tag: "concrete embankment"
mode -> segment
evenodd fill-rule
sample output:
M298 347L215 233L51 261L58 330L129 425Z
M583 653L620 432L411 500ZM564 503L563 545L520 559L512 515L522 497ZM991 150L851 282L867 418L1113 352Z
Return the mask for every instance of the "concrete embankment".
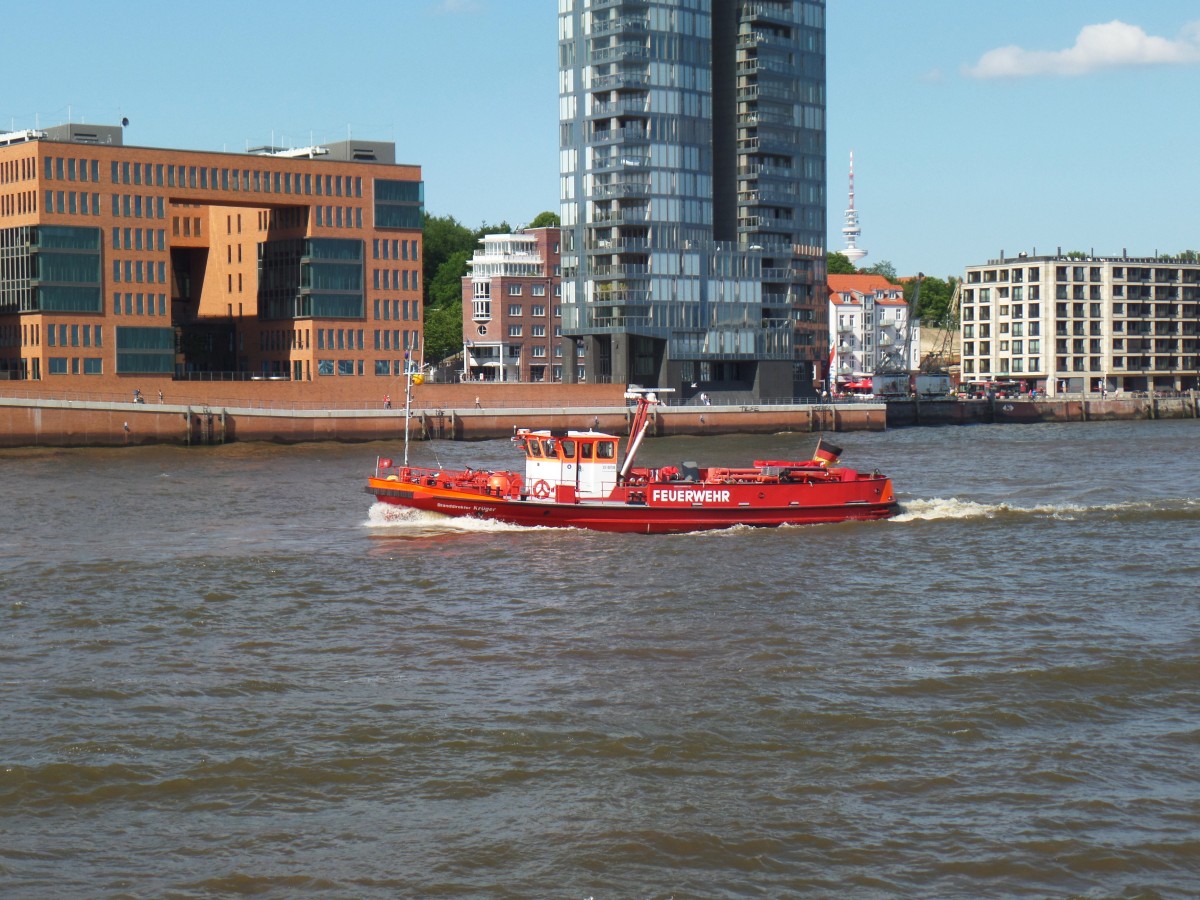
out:
M405 417L404 409L291 409L0 398L0 446L112 446L150 444L206 445L238 441L280 442L403 440ZM651 422L651 436L713 434L882 430L887 426L885 405L856 403L844 405L682 406L657 408ZM632 410L626 405L473 407L464 408L417 406L409 419L410 439L484 440L511 436L515 427L594 429L626 435Z
M887 427L993 423L1002 424L1160 419L1200 418L1200 395L1193 392L1187 395L1168 397L1121 397L1098 399L1074 396L1033 400L1024 399L940 400L901 400L887 402Z
M232 398L226 403L143 403L59 397L0 396L0 447L61 446L114 446L152 444L207 445L238 441L293 443L320 441L355 442L404 439L404 408L298 408L295 402ZM664 406L657 409L651 423L651 436L753 433L878 431L890 427L993 423L1000 424L1114 420L1200 418L1200 394L1175 397L1149 397L965 400L907 400L878 403ZM534 393L513 384L498 391L475 385L426 385L416 392L409 425L409 438L467 441L508 437L515 427L600 430L625 435L632 415L619 387L546 385Z

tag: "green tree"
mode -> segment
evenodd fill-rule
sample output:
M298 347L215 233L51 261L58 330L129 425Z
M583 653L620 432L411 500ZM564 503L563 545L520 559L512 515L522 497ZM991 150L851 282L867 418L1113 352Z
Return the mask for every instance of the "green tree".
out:
M468 272L467 260L472 256L471 252L460 250L453 253L443 262L426 288L429 301L428 305L434 307L461 306L462 296L461 280Z
M452 216L433 216L426 214L423 225L423 243L424 257L422 263L422 276L425 289L425 306L431 304L430 289L442 266L450 256L458 252L465 252L468 259L477 244L476 233L462 225Z
M843 275L850 275L857 274L858 271L848 258L843 253L837 252L829 252L827 255L827 264L828 274Z
M932 276L926 276L921 279L919 300L916 298L917 286L917 278L906 281L904 285L905 300L912 306L915 299L916 305L914 316L927 325L946 327L954 325L950 320L951 304L957 280L952 277L946 280Z
M431 306L426 309L424 325L424 358L427 363L440 361L462 350L462 314L461 305L457 306Z
M880 275L887 279L889 282L896 283L898 279L895 267L890 261L882 260L868 268L860 271L866 274Z
M536 216L529 225L530 228L549 227L560 227L561 223L559 215L551 211L543 211Z
M513 228L507 221L503 220L499 224L492 225L485 223L481 223L480 227L474 232L476 242L485 235L492 234L510 234L514 232Z

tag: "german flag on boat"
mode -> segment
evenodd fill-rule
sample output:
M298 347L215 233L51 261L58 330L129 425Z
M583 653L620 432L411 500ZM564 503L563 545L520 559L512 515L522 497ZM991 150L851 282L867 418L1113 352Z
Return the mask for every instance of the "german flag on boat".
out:
M824 442L823 439L819 439L817 447L814 452L813 461L823 467L828 467L836 463L842 453L842 448Z

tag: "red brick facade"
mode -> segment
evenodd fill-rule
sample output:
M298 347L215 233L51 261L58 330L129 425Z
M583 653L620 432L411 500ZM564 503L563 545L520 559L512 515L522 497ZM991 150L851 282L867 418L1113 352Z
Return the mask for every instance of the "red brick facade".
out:
M543 226L512 235L487 235L471 261L471 271L463 280L464 380L485 381L562 382L560 228Z
M210 380L267 379L292 385L285 393L316 402L396 393L407 351L419 363L422 331L420 209L401 227L385 227L377 222L377 185L409 184L412 195L420 197L420 167L387 163L145 148L112 143L89 144L42 138L0 146L0 254L0 337L0 392L125 399L136 389L152 403L160 390L170 397L207 395ZM294 246L296 284L313 242L357 248L361 263L358 291L332 315L305 314L301 301L282 294L273 317L265 316L259 282L261 248ZM23 240L27 248L48 225L98 232L100 310L56 311L38 300L38 275L18 285ZM130 371L117 340L135 333L153 335L161 349L156 371ZM175 356L169 373L162 370L168 354Z

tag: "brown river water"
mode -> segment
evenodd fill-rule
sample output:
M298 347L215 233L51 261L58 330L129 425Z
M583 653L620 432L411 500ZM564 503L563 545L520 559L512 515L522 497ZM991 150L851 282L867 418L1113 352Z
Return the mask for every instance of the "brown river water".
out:
M894 521L655 537L514 528L386 512L361 490L377 454L399 457L395 444L0 451L0 897L560 897L564 898L855 897L1200 897L1200 423L1167 421L920 429L837 436L845 464L892 474L904 512ZM732 464L810 454L814 435L652 439L642 462ZM413 464L510 468L519 460L506 441L413 444Z

